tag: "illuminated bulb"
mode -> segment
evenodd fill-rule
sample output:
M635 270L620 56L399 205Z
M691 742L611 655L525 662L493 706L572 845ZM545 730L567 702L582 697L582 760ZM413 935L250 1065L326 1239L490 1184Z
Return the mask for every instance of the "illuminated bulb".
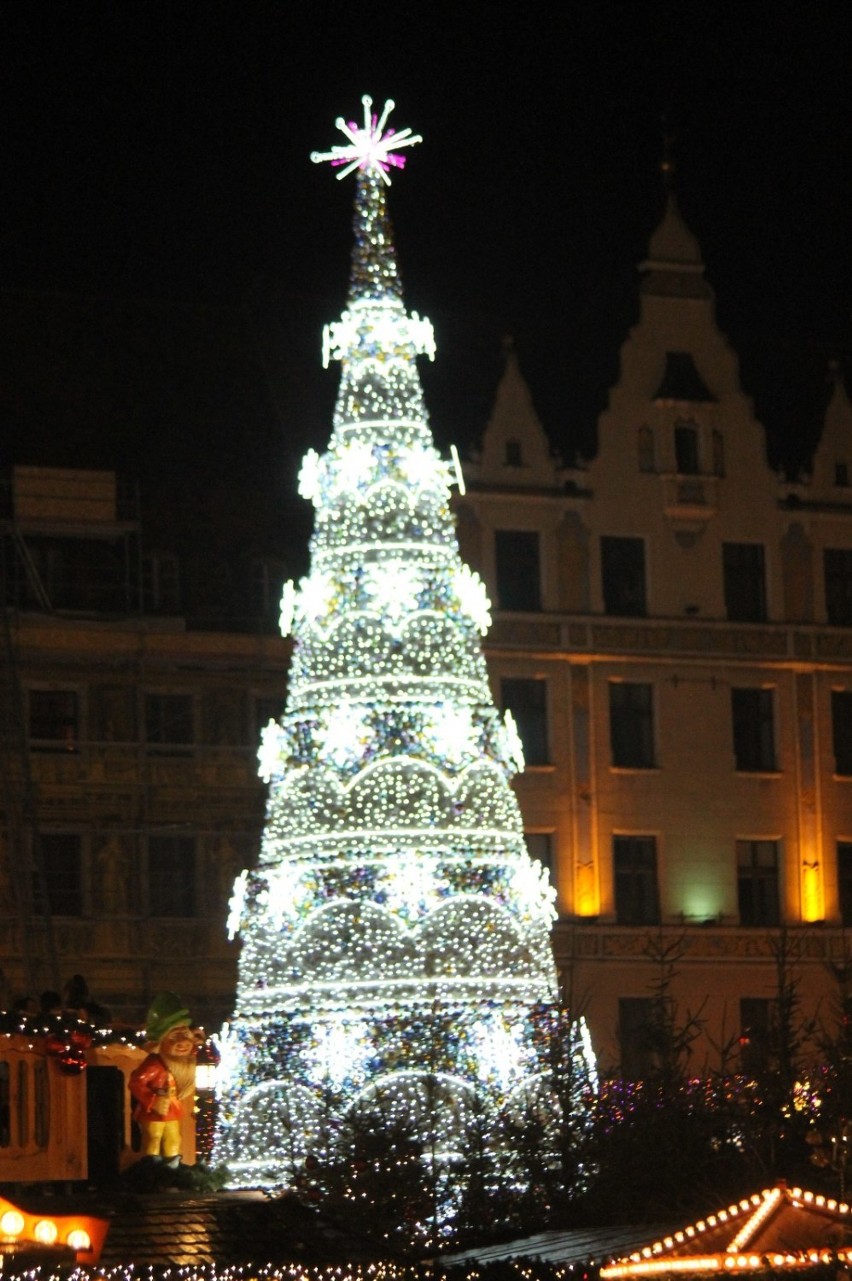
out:
M75 1251L89 1251L92 1247L91 1239L88 1233L83 1228L73 1229L68 1235L67 1240L68 1245Z
M53 1220L47 1219L41 1219L35 1225L33 1231L33 1236L39 1243L47 1246L51 1246L56 1242L58 1235L58 1229L56 1224Z
M24 1230L25 1222L24 1217L16 1210L10 1210L3 1213L0 1217L0 1231L4 1236L13 1237L19 1236Z

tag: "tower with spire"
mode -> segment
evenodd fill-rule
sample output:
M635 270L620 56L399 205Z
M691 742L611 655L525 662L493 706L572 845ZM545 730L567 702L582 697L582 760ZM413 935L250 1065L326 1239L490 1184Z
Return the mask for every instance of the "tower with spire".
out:
M365 97L363 125L337 120L347 144L315 156L356 175L353 254L347 308L325 332L324 354L343 369L327 452L309 451L300 470L299 492L316 507L309 574L283 591L282 630L293 634L293 657L285 712L264 733L260 756L269 795L259 866L238 878L230 920L242 943L235 1016L222 1039L227 1080L217 1151L238 1186L281 1186L354 1114L374 1115L430 1141L432 1153L463 1151L468 1121L532 1099L546 1077L547 1037L542 1028L558 990L550 939L554 895L542 866L529 856L510 778L523 765L517 731L492 702L480 640L490 621L485 587L460 558L448 497L458 469L440 458L432 440L415 361L435 350L430 323L405 311L385 197L389 171L404 162L399 150L420 140L407 130L394 133Z

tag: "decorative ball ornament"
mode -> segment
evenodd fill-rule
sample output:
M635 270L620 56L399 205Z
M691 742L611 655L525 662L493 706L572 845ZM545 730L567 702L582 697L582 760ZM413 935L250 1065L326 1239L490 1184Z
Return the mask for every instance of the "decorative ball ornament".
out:
M65 1075L72 1076L81 1074L86 1068L87 1064L85 1052L81 1047L70 1046L57 1056L59 1069Z

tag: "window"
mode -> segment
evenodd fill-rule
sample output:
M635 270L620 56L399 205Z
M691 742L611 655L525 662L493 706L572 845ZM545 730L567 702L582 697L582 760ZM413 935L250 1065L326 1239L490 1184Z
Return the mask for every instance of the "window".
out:
M39 845L49 909L52 915L69 916L81 916L83 910L81 838L78 833L41 833ZM34 886L34 893L38 902L38 887Z
M837 461L835 464L835 478L834 482L836 487L847 487L849 484L849 476L848 465L846 461Z
M175 555L150 553L143 556L142 563L143 606L146 612L174 614L178 612L180 607L179 562Z
M722 433L717 430L713 430L712 435L713 467L713 472L716 477L725 477L725 463L724 440Z
M508 439L505 444L505 455L504 459L505 465L516 467L522 466L522 452L520 440L514 439Z
M740 999L740 1034L739 1041L741 1070L746 1073L755 1074L765 1070L767 1066L772 1032L772 1018L773 1002L767 998L744 997Z
M676 472L682 475L693 475L699 473L698 435L695 426L687 424L676 424L674 433Z
M756 840L740 840L736 841L738 886L738 905L741 925L771 927L779 924L778 841L760 839Z
M660 923L657 872L656 839L652 836L613 836L613 857L616 921L621 925L654 925Z
M533 531L497 530L495 534L495 552L498 607L504 610L533 612L541 609L539 548L539 534Z
M723 568L724 596L727 619L734 621L765 621L767 616L766 603L764 549L761 544L741 543L723 543Z
M621 1060L620 1075L623 1079L635 1081L641 1080L653 1074L655 1057L653 1048L655 1017L654 1000L650 997L619 998L618 1033Z
M17 1144L22 1148L27 1146L29 1142L29 1078L28 1065L26 1061L20 1060L18 1064L17 1071Z
M601 563L604 610L607 615L644 616L646 612L644 541L640 538L608 536L601 536Z
M145 729L147 743L165 752L191 744L194 740L193 703L191 695L150 693L145 695Z
M553 856L553 833L547 832L525 832L525 840L528 851L531 857L542 864L546 868L552 882L555 883L555 870Z
M612 761L613 766L627 768L653 768L655 763L653 733L652 687L648 684L621 682L611 682L609 686L610 709L610 730Z
M832 738L835 763L835 773L844 776L852 776L852 692L834 690L831 694Z
M827 619L830 624L846 626L852 625L852 549L824 549L824 579Z
M260 742L262 732L271 720L278 721L284 710L284 697L282 692L281 696L256 695L252 703L252 719L249 743L254 746Z
M47 1147L50 1134L50 1094L47 1063L44 1059L37 1059L34 1064L34 1137L37 1147L41 1149Z
M150 916L171 917L194 917L197 912L196 889L196 844L194 836L170 835L150 836L148 840L148 896Z
M643 473L653 473L655 468L654 434L651 427L644 425L639 428L637 439L638 463L639 471Z
M501 683L501 700L503 709L511 711L519 732L527 765L540 765L549 763L547 715L547 682L540 679L503 679Z
M837 841L837 861L838 891L842 925L847 926L852 926L852 842Z
M77 751L79 735L78 710L78 699L75 691L63 690L29 689L28 694L29 716L29 735L32 745L36 750L51 751Z
M252 613L277 620L280 613L282 592L282 588L288 576L285 561L277 559L262 558L253 560L251 564L251 576L250 581Z
M744 772L774 772L776 768L774 738L773 689L735 688L731 689L734 758L736 771Z
M11 1119L10 1110L11 1098L10 1075L10 1065L8 1061L0 1061L0 1147L9 1147L11 1142Z

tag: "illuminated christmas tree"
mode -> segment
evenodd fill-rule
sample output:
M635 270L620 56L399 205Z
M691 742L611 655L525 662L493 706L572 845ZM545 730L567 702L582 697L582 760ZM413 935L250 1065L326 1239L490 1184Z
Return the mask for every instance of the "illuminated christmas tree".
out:
M355 238L347 309L324 335L325 362L339 360L342 374L329 450L307 452L298 487L316 508L309 575L284 589L281 624L295 640L285 713L265 731L259 759L270 794L258 870L238 877L230 923L242 940L236 1014L221 1040L226 1081L216 1159L227 1163L236 1186L274 1186L290 1181L348 1115L377 1115L428 1140L433 1157L462 1153L471 1120L532 1104L548 1072L547 1015L558 995L550 938L554 896L545 869L529 856L510 778L523 764L516 727L492 703L480 639L491 621L484 584L460 559L449 501L451 484L462 482L458 464L442 461L432 440L414 358L434 351L431 323L405 311L385 199L389 170L419 137L385 128L391 102L377 119L365 97L363 126L337 120L347 144L313 157L356 173Z

